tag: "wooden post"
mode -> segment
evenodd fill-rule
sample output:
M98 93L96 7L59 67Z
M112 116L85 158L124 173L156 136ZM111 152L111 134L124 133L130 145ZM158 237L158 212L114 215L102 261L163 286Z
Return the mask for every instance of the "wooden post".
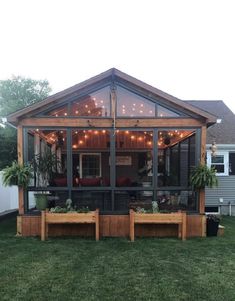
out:
M186 240L186 231L187 219L186 212L182 212L181 215L182 213L182 240Z
M17 131L17 144L18 160L19 164L23 164L23 131L22 126L19 125ZM24 214L24 192L23 188L18 188L18 194L19 210L19 214L22 215Z
M95 214L95 231L96 241L99 241L99 209L96 209Z
M206 134L207 130L206 126L202 126L201 131L201 151L200 162L201 164L205 164L206 150ZM204 214L205 212L205 189L201 189L199 193L199 212L200 214Z
M16 236L22 236L22 216L17 216L17 232Z
M181 224L180 222L178 225L178 238L182 238L182 234L183 220ZM176 211L181 214L182 213L181 210Z
M133 209L130 209L129 216L130 214L130 239L133 243L134 239L134 235L135 237L134 230L134 213Z
M45 241L46 237L46 222L45 217L46 219L46 213L45 211L41 211L41 240L44 241Z
M202 231L202 237L206 237L206 217L207 216L203 215L201 220L202 224L201 223Z

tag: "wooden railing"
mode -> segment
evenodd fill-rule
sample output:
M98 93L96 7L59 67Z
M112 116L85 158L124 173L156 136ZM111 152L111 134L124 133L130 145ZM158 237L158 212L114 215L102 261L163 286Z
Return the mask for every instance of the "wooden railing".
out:
M183 240L187 239L186 238L186 212L182 212L180 211L172 213L137 213L132 209L130 209L130 240L134 242L135 234L135 224L178 224L178 238L180 238Z
M95 224L95 237L97 242L99 239L99 209L96 209L96 211L92 211L87 213L78 213L74 212L68 213L53 213L46 211L42 211L41 214L41 240L43 240L47 239L48 235L48 228L49 224L71 224L75 223L84 224Z

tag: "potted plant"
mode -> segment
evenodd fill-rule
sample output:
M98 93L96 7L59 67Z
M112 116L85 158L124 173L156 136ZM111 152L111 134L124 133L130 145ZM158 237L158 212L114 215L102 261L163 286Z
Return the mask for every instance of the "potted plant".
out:
M207 226L206 230L207 236L217 236L220 220L220 217L217 215L210 214L208 215L207 216Z
M34 170L36 177L36 186L38 187L45 188L49 185L53 178L53 176L56 172L60 165L60 161L56 155L57 154L50 152L52 151L48 149L42 153L37 154L34 156L33 163ZM39 210L44 210L48 207L48 202L47 197L48 193L47 191L43 191L39 193L35 193L36 207Z
M3 184L6 186L10 186L17 185L18 187L27 188L28 185L33 176L33 170L31 165L27 164L21 164L16 161L13 161L11 166L9 166L4 169L3 170Z
M200 164L200 165L194 168L191 174L190 179L190 184L192 185L193 189L198 189L196 190L204 189L206 186L210 188L217 187L218 185L218 180L216 174L216 169L213 167L209 167L205 164Z

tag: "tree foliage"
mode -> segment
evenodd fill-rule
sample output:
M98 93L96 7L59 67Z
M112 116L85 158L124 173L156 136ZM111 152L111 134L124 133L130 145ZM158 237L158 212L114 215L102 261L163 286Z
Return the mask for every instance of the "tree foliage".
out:
M30 78L26 78L19 76L14 76L10 79L4 80L0 80L0 117L6 117L7 115L25 107L33 104L47 97L50 93L51 89L47 80L35 80ZM6 128L0 128L0 170L8 165L13 161L17 159L17 131L8 125L7 124Z
M26 78L19 76L14 76L10 79L0 81L0 116L5 116L11 113L30 105L35 103L47 97L51 91L51 89L47 80L35 80L30 78Z

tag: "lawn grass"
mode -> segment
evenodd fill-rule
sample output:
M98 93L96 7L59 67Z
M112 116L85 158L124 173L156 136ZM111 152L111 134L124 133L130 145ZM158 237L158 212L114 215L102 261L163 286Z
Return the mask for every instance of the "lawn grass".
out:
M222 223L226 228L224 237L190 239L184 242L177 239L159 239L155 238L137 239L133 244L125 239L103 239L97 243L93 239L69 238L50 238L47 242L42 242L37 238L25 238L15 237L16 221L12 219L0 223L0 300L65 300L125 300L177 300L221 300L230 301L235 300L235 218L224 217Z

